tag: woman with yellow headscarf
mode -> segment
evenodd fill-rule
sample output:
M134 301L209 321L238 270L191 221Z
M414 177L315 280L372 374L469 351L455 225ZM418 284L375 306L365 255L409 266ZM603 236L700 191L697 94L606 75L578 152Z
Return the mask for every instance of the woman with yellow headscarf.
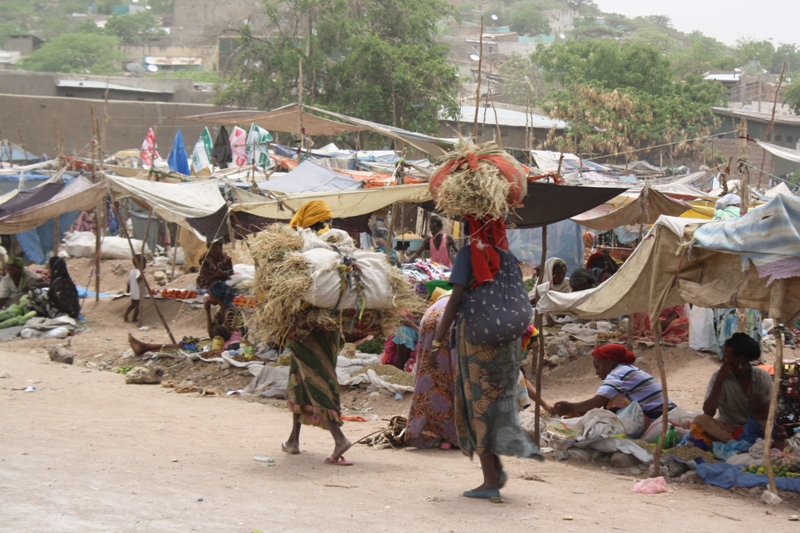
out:
M286 394L287 404L293 415L293 424L290 436L281 446L283 451L290 454L300 454L299 439L301 424L311 425L327 429L332 434L335 444L333 454L326 459L326 463L334 465L352 465L342 456L352 445L340 429L342 423L338 379L335 371L337 358L343 342L340 331L316 327L303 337L294 337L285 344L291 351L290 374ZM289 223L291 227L304 229L308 228L322 235L329 230L329 222L333 217L329 207L324 201L313 201L303 205L295 214Z

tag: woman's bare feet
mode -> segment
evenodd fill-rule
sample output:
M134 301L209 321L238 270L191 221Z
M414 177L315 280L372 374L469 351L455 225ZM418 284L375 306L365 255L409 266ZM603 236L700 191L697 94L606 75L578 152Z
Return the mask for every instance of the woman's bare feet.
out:
M343 439L335 443L335 447L333 453L330 458L337 461L345 452L351 448L352 444L348 439L344 438Z
M144 354L146 350L142 342L136 339L130 334L128 334L128 341L130 346L133 350L135 355L140 356Z
M289 440L287 440L281 444L281 448L283 452L292 455L300 454L299 443Z

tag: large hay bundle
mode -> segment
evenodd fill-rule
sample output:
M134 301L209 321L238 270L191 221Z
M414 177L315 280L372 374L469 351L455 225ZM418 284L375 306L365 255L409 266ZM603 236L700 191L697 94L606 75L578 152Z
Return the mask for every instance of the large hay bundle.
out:
M521 165L495 143L491 142L480 145L473 145L462 142L455 150L447 154L442 165L438 167L430 181L430 191L439 211L451 218L469 215L479 219L504 219L512 209L518 205L527 192L526 174Z
M258 301L256 318L259 324L259 333L267 339L280 342L288 338L301 337L315 327L340 330L344 333L355 331L367 333L391 333L399 323L403 310L418 311L424 306L401 273L384 259L373 253L356 251L352 241L346 243L341 232L332 231L330 236L319 238L308 230L297 231L283 224L273 224L253 238L251 252L257 265L253 290ZM312 260L324 248L327 257L338 253L339 261L326 267L338 273L336 289L342 293L339 303L348 302L346 307L333 305L326 309L314 306L310 302L320 301L319 290L331 287L317 287L320 265ZM367 282L374 283L382 279L381 290L387 298L380 298L380 305L375 305L374 290L366 291L360 283ZM362 276L361 269L382 269L376 275ZM359 264L359 255L365 259Z

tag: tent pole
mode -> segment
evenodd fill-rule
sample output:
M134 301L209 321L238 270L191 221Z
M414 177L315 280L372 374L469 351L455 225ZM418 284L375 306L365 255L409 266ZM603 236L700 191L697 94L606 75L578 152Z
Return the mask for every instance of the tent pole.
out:
M142 243L141 251L140 254L146 258L146 251L147 239L149 234L149 230L152 219L152 210L148 214L148 218Z
M777 494L777 490L772 467L770 454L772 445L772 434L775 422L783 361L783 325L781 321L782 315L781 310L785 296L785 278L775 281L771 290L769 316L776 321L775 333L776 337L776 352L773 377L773 388L765 430L764 449L764 465L768 478L770 491Z
M171 281L175 279L176 259L177 255L178 237L180 227L176 224L175 234L172 240L173 252L173 256L171 273L170 280Z
M660 321L656 319L652 328L655 334L655 353L661 381L663 398L661 435L654 450L654 477L659 477L661 474L661 467L660 462L662 447L664 443L668 429L669 423L669 403L667 381L667 377L664 362L661 343L661 328ZM656 316L660 315L660 308Z
M537 446L540 444L540 430L541 400L542 396L541 389L542 374L545 355L543 316L541 313L536 313L535 326L539 331L535 386L536 390L535 407L535 418L534 439ZM542 226L542 250L541 263L539 269L541 274L544 272L544 264L546 259L547 247L547 226ZM531 364L533 364L533 354L531 357ZM537 285L539 281L537 278Z
M389 212L387 224L388 230L388 235L386 247L386 253L387 259L391 257L391 253L393 236L394 213L397 207L397 203L393 203L391 209Z
M480 103L481 81L481 76L483 52L484 17L481 15L481 21L479 41L479 56L478 65L477 84L475 102L475 113L473 127L473 143L477 143L478 129L478 122Z
M173 344L176 344L176 341L167 322L161 312L154 298L148 282L145 275L142 273L142 279L147 292L162 323L167 332L169 337ZM136 253L126 227L125 224L119 224L122 230L131 250L132 258L135 258ZM113 206L119 218L119 211L115 205Z
M58 257L60 244L60 216L56 215L53 219L54 231L54 237L52 257Z

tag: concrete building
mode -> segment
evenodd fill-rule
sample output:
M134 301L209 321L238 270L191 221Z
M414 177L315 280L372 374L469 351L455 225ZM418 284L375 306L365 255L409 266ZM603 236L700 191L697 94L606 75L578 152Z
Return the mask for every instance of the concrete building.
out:
M742 120L747 120L747 137L767 141L767 130L771 117L771 113L716 107L712 107L712 111L721 121L712 144L714 150L721 153L726 157L733 157L734 162L738 156L739 144L738 136L736 132ZM772 134L772 144L795 150L800 150L800 116L776 114ZM752 164L761 167L761 161L765 160L763 171L779 175L800 171L800 165L780 158L775 157L773 162L773 156L750 141L748 145L748 158Z
M0 94L94 99L103 100L108 88L110 100L154 102L202 103L207 104L213 103L216 93L206 84L197 84L190 79L179 79L93 76L55 73L46 73L19 71L7 71L0 75Z
M566 33L574 30L574 23L577 13L574 11L567 9L544 10L542 13L548 20L552 34Z
M541 149L550 131L555 128L558 132L567 126L563 121L552 119L546 115L526 113L524 109L516 106L500 105L495 104L495 110L490 106L478 108L478 119L479 125L477 142L484 142L497 140L497 129L499 124L500 140L505 148L513 148L526 149L528 142L528 132L532 133L534 140L534 145L530 148ZM455 120L444 118L440 120L440 135L444 137L453 137L459 135L465 137L472 136L476 107L463 104L460 108L460 116ZM498 117L495 121L495 111Z
M4 48L6 51L15 52L13 51L19 52L20 57L26 57L30 55L43 44L43 40L33 35L8 35L6 38L6 42Z

